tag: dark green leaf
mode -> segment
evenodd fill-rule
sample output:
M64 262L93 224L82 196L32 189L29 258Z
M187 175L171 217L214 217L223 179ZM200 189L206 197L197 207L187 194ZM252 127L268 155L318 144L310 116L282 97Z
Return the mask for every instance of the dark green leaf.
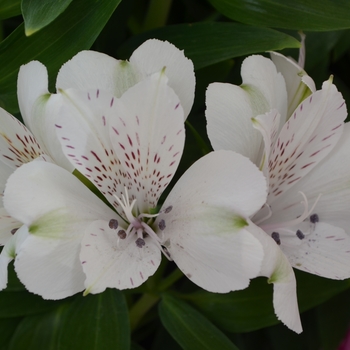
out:
M208 350L217 349L223 350L225 349L238 350L238 348L217 328L207 319L201 314L186 303L169 295L164 294L159 307L159 314L163 325L176 341L186 350L199 349L203 350L208 349Z
M0 318L18 317L23 316L40 313L51 310L64 301L43 300L40 296L32 294L26 291L19 291L15 292L0 292Z
M0 0L0 19L4 19L8 18L21 14L21 1L19 0Z
M21 321L13 335L7 350L58 350L62 349L58 342L58 333L66 316L65 317L65 312L68 306L66 305L62 305L49 313L26 317ZM66 349L75 349L73 348L65 348Z
M287 47L296 48L300 46L299 42L294 38L286 34L270 29L253 27L235 23L228 23L206 22L207 23L184 24L165 27L144 33L132 38L120 48L120 54L126 58L143 42L150 38L157 38L163 40L168 40L179 48L184 50L187 57L193 60L196 69L208 66L231 58L254 53L272 50L279 50Z
M55 77L60 67L64 63L80 50L86 49L90 48L94 41L121 0L74 0L67 10L63 13L53 22L45 28L45 31L41 31L30 37L25 37L22 24L13 33L0 44L0 106L13 113L18 110L16 95L16 86L18 70L21 65L35 59L40 61L48 67L50 78Z
M335 1L325 0L254 0L209 0L216 9L224 15L234 20L251 25L299 30L320 31L336 30L350 28L350 2L347 0L339 0Z
M21 318L9 318L5 319L0 319L0 348L3 349L5 344L8 343L15 331L18 325L21 321Z
M107 289L104 293L82 297L78 297L69 307L66 311L66 316L61 328L59 338L60 349L80 349L89 350L108 349L129 350L130 346L130 329L128 312L124 296L120 291L113 289Z
M49 24L61 14L68 6L72 0L45 0L47 1L39 0L22 0L22 14L24 18L25 26L25 33L28 37Z
M272 298L272 286L267 284L265 278L259 278L252 281L250 286L246 290L234 292L222 295L210 293L205 291L199 291L186 297L214 323L221 328L231 332L246 332L266 327L275 324L279 322L273 311ZM301 312L320 304L349 287L349 281L334 281L298 271L296 271L297 279L297 286L299 307Z

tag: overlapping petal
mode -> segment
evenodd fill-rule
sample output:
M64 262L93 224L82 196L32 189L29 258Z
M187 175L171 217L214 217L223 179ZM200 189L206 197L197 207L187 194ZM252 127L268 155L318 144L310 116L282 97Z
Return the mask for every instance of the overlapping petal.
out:
M66 297L84 289L84 281L85 277L79 259L80 245L82 237L86 229L92 221L99 219L109 220L117 215L84 186L78 179L62 168L48 162L32 162L22 166L9 178L4 195L4 205L9 214L26 225L30 234L20 247L15 264L16 271L20 279L27 289L48 299L57 299Z
M192 61L186 58L182 52L169 42L153 39L147 41L137 48L132 55L129 62L125 61L116 60L106 55L91 51L82 51L75 56L63 66L59 72L57 79L57 89L66 89L70 88L83 89L97 89L109 91L113 96L119 97L131 87L142 80L151 75L160 71L164 68L169 79L169 86L173 88L175 92L179 97L185 113L185 118L189 113L193 104L195 83L194 69Z
M210 291L222 293L247 287L251 278L255 277L259 273L263 256L263 251L261 245L247 230L249 216L261 207L266 198L266 184L263 174L246 158L231 151L218 151L209 154L192 165L176 184L165 201L155 224L159 226L158 233L162 239L162 243L167 249L170 256L189 279L203 288Z

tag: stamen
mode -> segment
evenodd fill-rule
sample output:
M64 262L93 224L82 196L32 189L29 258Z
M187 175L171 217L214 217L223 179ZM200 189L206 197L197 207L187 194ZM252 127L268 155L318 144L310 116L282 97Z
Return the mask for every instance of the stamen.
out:
M298 229L296 232L296 236L301 240L305 238L305 236L302 231Z
M119 230L118 233L117 232L119 238L121 239L125 239L127 235L125 230Z
M315 223L319 222L319 218L318 214L312 214L310 217L310 222L315 224Z
M272 232L271 236L275 241L279 246L281 244L280 235L278 232Z
M111 219L109 222L109 227L112 229L117 229L118 227L118 221L115 219Z
M11 234L13 235L17 232L18 228L15 228L11 230Z
M255 222L253 222L257 225L258 225L262 222L266 220L271 217L272 213L271 206L269 204L265 203L263 206L263 207L267 207L268 209L268 214L266 216L259 220Z
M321 196L321 194L319 195L315 201L315 202L310 210L308 210L308 202L306 197L304 193L300 191L299 193L303 196L304 200L300 203L304 205L304 212L294 220L283 222L272 224L264 225L260 225L261 228L266 231L269 231L281 228L294 226L304 221L310 214L314 209L317 203Z
M140 238L138 238L135 242L137 247L141 248L146 245L145 244L145 243L144 239Z
M163 231L166 227L165 221L163 219L161 220L160 220L158 225L159 229Z

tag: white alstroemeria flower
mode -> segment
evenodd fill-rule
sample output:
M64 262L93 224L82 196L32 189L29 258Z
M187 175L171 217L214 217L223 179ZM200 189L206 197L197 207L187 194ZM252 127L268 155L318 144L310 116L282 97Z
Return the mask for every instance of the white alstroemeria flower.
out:
M350 131L347 126L343 137L344 121L347 114L344 100L330 80L323 84L322 90L313 93L299 105L288 121L280 126L280 115L275 108L265 114L252 117L250 128L261 133L262 144L249 139L253 132L243 133L242 129L248 127L247 120L242 121L242 115L248 117L252 110L242 105L239 94L234 94L239 88L228 90L228 84L210 84L207 93L207 109L208 133L215 150L226 149L237 150L246 155L261 169L266 176L269 187L269 193L264 207L252 217L252 221L262 229L255 228L256 235L264 245L266 255L260 275L270 277L269 281L275 284L274 291L274 305L277 316L289 327L298 332L302 331L297 310L295 279L291 266L312 273L329 278L340 279L350 278L350 239L347 233L349 225L347 212L350 208L350 193L347 187L350 159L346 154L349 144L347 135Z
M212 153L193 165L175 187L158 214L153 214L159 197L171 180L177 168L184 146L184 113L178 97L167 84L167 79L164 70L143 80L127 90L119 99L100 89L81 90L69 89L51 97L61 116L55 127L64 152L73 165L96 186L109 204L105 204L68 172L44 161L23 166L10 177L5 192L5 206L10 213L28 226L30 235L21 246L15 263L16 273L29 290L50 299L63 298L85 289L85 293L100 293L108 287L121 289L137 287L156 271L161 259L161 251L174 260L190 279L206 289L222 292L246 287L260 270L263 253L262 244L245 228L250 224L249 217L263 205L266 195L266 184L263 174L246 158L229 151Z
M21 123L15 118L4 110L0 108L0 196L2 197L8 177L19 167L23 164L38 159L51 162L57 159L61 159L63 153L60 149L54 153L49 155L47 148L45 144L40 144L31 132ZM0 210L0 245L5 245L0 255L0 290L6 288L7 282L7 267L9 262L15 258L17 248L26 236L26 229L21 228L22 223L9 215L3 206L1 197ZM64 164L68 164L69 170L72 166L65 159Z

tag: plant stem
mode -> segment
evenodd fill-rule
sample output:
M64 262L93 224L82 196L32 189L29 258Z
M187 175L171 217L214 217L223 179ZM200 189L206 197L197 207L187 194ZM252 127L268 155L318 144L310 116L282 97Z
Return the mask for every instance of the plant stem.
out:
M166 24L171 6L172 2L172 0L151 0L149 6L147 14L144 23L143 30L145 31L164 26Z
M169 288L172 285L179 279L183 276L183 275L182 271L177 268L176 268L173 272L162 281L159 286L158 289L159 292L162 292Z

